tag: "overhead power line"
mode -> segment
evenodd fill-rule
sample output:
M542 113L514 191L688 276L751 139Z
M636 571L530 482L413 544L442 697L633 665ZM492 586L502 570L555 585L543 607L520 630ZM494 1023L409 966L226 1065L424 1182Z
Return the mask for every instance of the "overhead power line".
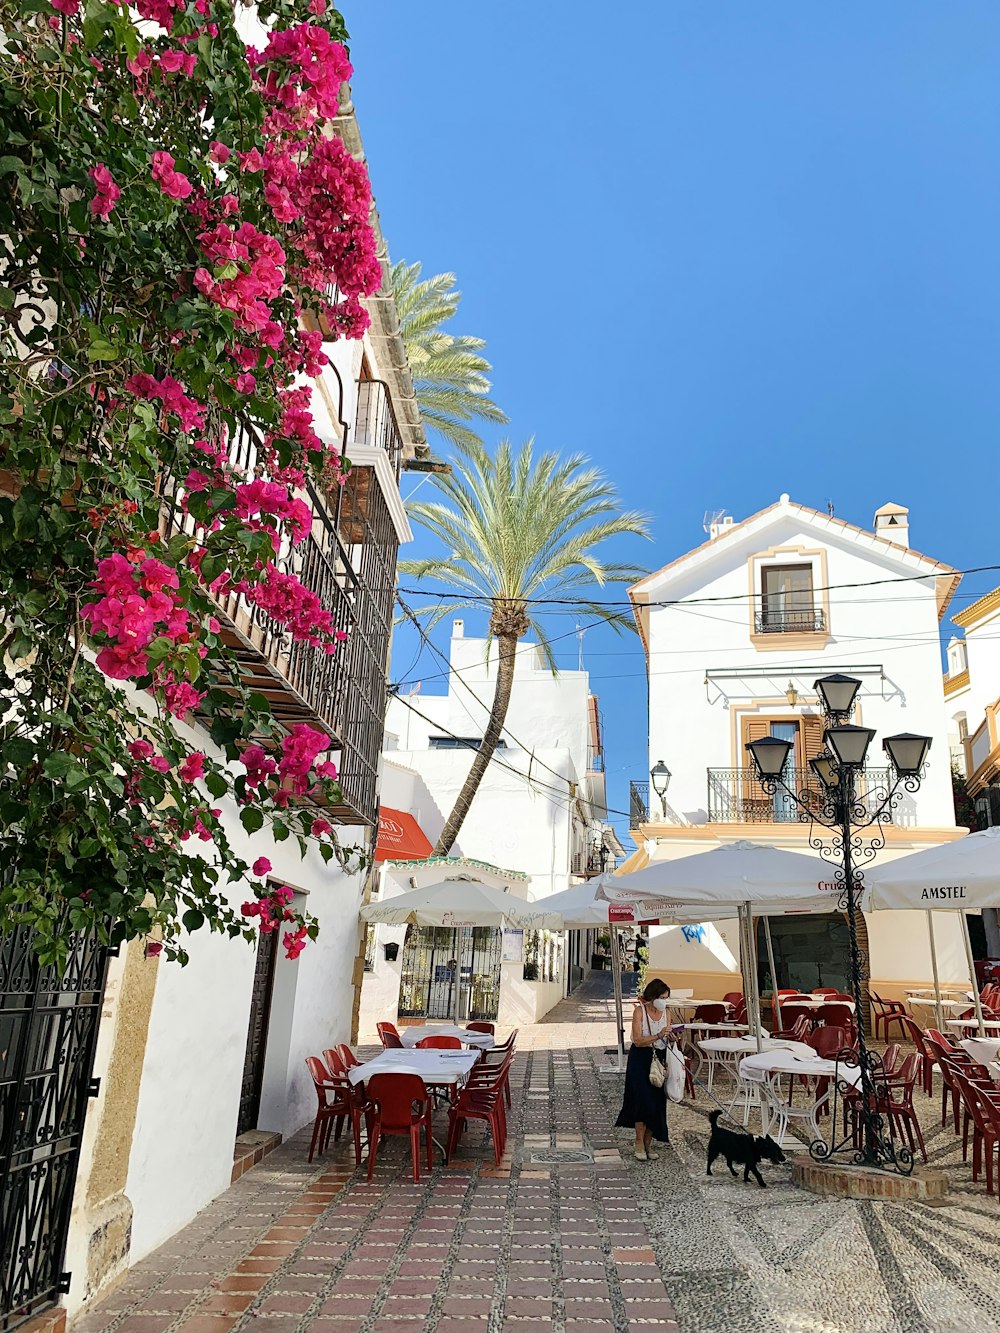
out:
M959 576L1000 571L1000 563L957 570L931 572L915 575L823 585L814 588L813 592L820 592L921 582L940 577ZM724 603L757 602L763 598L764 593L741 593L698 598L668 599L645 602L641 604L652 608ZM519 600L525 605L581 607L586 606L629 609L634 605L630 599L600 601L595 599L527 597ZM408 595L434 599L440 601L480 602L489 606L494 599L484 595L431 591L413 588L403 588L398 591Z

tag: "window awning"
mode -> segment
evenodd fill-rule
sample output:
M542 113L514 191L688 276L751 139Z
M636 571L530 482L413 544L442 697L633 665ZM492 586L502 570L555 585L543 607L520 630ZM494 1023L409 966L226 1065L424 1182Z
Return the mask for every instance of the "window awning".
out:
M433 847L411 814L383 806L379 815L379 824L375 855L376 863L391 860L424 860L432 854Z

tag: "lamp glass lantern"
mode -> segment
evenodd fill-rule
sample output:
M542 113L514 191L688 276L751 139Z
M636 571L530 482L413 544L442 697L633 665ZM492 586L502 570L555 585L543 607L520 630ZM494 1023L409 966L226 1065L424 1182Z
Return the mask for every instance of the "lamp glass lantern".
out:
M653 790L660 800L665 810L665 798L672 774L662 759L659 759L650 772L650 776Z
M900 733L883 739L883 749L889 757L898 775L902 777L919 775L925 763L932 741L932 737L911 733Z
M814 688L822 699L826 712L833 714L848 715L853 708L856 697L862 683L859 679L839 673L834 673L814 681Z
M778 778L783 773L793 747L793 742L777 737L765 736L747 743L745 748L749 751L760 778Z
M824 732L824 741L840 767L850 767L859 768L863 766L868 749L875 734L874 729L846 724L829 728Z
M822 754L810 761L810 768L828 790L835 788L839 782L839 770L835 761L831 755Z

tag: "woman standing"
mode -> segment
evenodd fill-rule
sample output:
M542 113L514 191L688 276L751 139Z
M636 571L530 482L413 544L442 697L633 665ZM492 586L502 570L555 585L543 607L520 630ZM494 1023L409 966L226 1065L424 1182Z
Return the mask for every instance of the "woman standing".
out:
M667 1035L667 1012L670 987L660 979L654 979L647 984L635 1006L632 1017L630 1050L628 1055L622 1108L616 1121L616 1127L635 1128L634 1156L639 1160L656 1160L658 1154L652 1146L653 1139L669 1144L666 1114L666 1097L663 1087L654 1087L649 1078L652 1061L661 1057L655 1051L665 1047Z

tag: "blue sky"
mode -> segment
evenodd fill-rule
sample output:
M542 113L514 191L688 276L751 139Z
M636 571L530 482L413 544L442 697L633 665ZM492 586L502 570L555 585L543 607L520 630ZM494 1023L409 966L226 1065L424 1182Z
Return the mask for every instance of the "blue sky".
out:
M654 543L623 543L619 553L654 568L702 541L703 512L723 508L741 519L788 491L793 498L867 527L887 499L910 506L912 545L961 568L1000 562L994 522L1000 389L1000 8L994 1L811 4L632 0L614 7L587 0L474 4L464 0L343 0L355 66L354 95L384 229L394 259L422 260L426 273L455 270L465 297L455 330L484 336L494 368L494 395L510 416L509 434L561 452L583 451L611 475L627 504L652 514ZM645 772L645 679L640 642L592 630L584 654L605 714L610 804L626 810L628 778ZM393 649L395 674L437 674L440 666L427 651L409 671L418 645L407 626ZM1000 573L966 578L956 607L1000 582ZM569 637L561 660L575 666L578 645ZM559 615L548 623L553 634L573 628Z

